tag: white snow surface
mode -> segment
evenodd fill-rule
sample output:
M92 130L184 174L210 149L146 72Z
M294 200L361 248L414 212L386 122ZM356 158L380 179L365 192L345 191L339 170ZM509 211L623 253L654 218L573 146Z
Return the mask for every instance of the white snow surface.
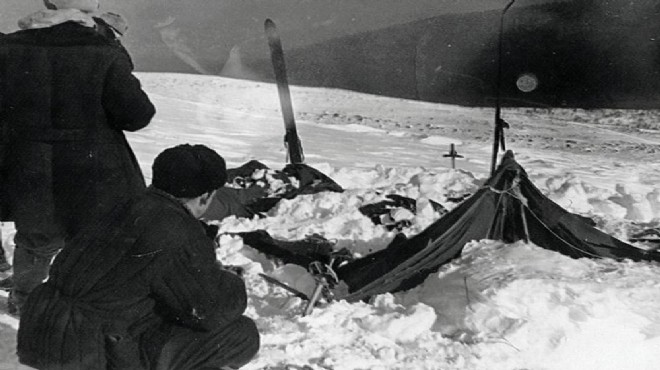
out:
M244 369L278 369L290 364L320 369L471 369L477 370L658 369L660 365L660 263L575 259L525 243L506 244L491 240L474 240L465 247L462 256L428 277L423 284L407 292L379 295L367 303L325 302L308 316L300 315L306 303L258 277L263 271L310 293L315 283L303 268L291 265L279 266L243 243L241 238L223 235L216 256L225 263L245 267L249 298L247 314L255 320L261 333L261 352ZM292 86L291 92L307 163L329 176L347 190L343 193L326 192L282 201L262 219L226 219L219 222L221 233L264 229L278 239L295 240L317 233L362 256L384 248L395 235L362 215L357 207L384 199L385 194L395 193L416 199L419 210L406 234L415 235L440 217L428 204L431 199L450 209L455 206L448 198L474 192L489 175L491 146L489 142L493 110L426 103L361 94L347 91ZM657 226L660 214L660 168L659 133L647 113L566 110L557 112L504 109L502 114L512 125L509 146L534 183L549 197L567 210L595 218L600 229L625 241L636 226ZM286 159L277 91L274 85L216 77L176 74L139 73L139 77L157 107L157 115L149 128L127 135L148 179L153 158L163 149L181 143L203 143L217 150L233 168L255 158L277 170L284 166ZM14 339L19 322L5 313L0 313L0 369L18 369ZM444 156L452 142L465 158L456 159L456 170ZM11 258L13 229L10 223L3 224L3 241ZM644 118L644 132L617 129ZM563 144L556 131L571 139ZM580 150L568 150L568 144L576 144ZM464 127L475 128L466 135Z

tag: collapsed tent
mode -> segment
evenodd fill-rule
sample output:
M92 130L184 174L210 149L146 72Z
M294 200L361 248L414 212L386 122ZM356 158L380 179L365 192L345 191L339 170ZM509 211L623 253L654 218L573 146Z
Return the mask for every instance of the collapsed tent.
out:
M546 197L533 184L522 167L515 161L513 153L509 151L503 157L502 162L487 183L468 199L420 233L410 238L398 237L385 249L342 265L335 271L344 285L335 294L335 298L351 301L363 300L378 294L408 290L422 283L427 276L461 254L463 248L469 241L485 239L501 240L509 244L523 239L540 247L559 252L574 258L604 258L660 261L660 252L636 248L598 230L581 216L570 213Z

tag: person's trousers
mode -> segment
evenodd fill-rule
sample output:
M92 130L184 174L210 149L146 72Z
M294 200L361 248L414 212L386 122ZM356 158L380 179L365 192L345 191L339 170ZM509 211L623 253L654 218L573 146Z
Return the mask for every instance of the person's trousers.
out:
M20 308L31 291L48 277L50 266L54 256L63 248L65 237L64 233L56 227L26 230L18 228L14 239L15 245L13 260L13 289L10 296L10 303L18 308L20 313Z
M187 328L177 327L173 328L168 339L157 358L155 370L176 370L237 369L246 364L255 356L259 349L260 343L259 334L254 321L242 315L240 318L217 330L206 332L193 331Z
M3 245L2 234L1 228L0 230L0 272L4 272L10 269L11 267L7 259L5 250Z

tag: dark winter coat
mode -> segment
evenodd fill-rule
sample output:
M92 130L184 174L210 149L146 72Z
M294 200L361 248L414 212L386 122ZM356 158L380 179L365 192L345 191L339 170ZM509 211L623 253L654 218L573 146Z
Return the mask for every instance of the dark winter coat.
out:
M156 353L162 344L153 333L163 333L163 327L178 325L201 331L212 330L227 325L241 316L246 307L247 298L244 282L238 276L219 267L216 261L213 241L206 236L204 227L177 200L162 192L149 188L145 195L115 209L96 228L86 228L55 259L49 280L35 289L31 294L21 314L21 323L18 334L17 352L21 363L40 369L105 369L106 358L116 357L135 360L132 368L149 368L148 364L137 365L145 347L139 345L148 341Z
M3 209L2 195L3 191L3 180L1 174L4 167L4 160L8 142L7 126L0 118L0 221L5 219L6 210ZM3 95L0 90L0 111L2 111L3 101ZM0 40L4 35L4 33L0 32Z
M52 27L20 31L0 37L0 124L4 129L1 145L5 145L5 157L1 180L3 187L2 201L8 212L5 218L16 221L17 225L26 224L62 222L69 233L75 233L84 222L104 213L121 199L141 192L145 186L140 169L122 131L136 131L148 125L156 110L132 73L130 57L112 40L108 40L93 29L71 22L66 22Z

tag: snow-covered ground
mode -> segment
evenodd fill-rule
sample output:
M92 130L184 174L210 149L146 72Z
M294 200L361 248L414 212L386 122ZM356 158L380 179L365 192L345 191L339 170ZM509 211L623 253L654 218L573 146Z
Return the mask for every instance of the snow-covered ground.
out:
M292 266L278 266L242 243L239 237L222 236L218 256L223 262L245 267L250 300L247 314L256 320L263 339L259 355L244 369L278 369L287 364L308 365L313 369L527 369L531 370L570 369L658 369L660 362L660 265L656 263L582 259L576 260L522 242L510 245L490 240L476 240L467 245L461 258L447 265L412 291L378 296L369 303L332 302L302 317L304 302L263 281L257 273L273 274L303 289L310 289L309 278ZM424 206L429 198L451 208L456 206L446 198L472 192L489 176L493 110L460 107L395 99L337 90L292 87L292 96L307 163L337 181L346 191L342 193L320 193L282 201L263 219L226 219L220 222L221 233L264 229L278 239L297 240L315 232L363 256L386 246L395 234L374 224L357 210L359 206L381 200L385 194L395 193L417 199L419 210L406 234L418 233L440 216ZM660 113L645 111L528 110L504 108L502 117L513 126L506 132L508 145L535 184L549 197L568 210L595 218L601 229L625 241L634 230L658 225L660 214ZM181 143L203 143L219 151L233 168L255 158L275 169L284 167L283 128L276 88L269 84L202 76L145 73L139 75L159 111L149 128L128 135L148 179L153 157L165 148ZM17 369L14 351L17 320L0 312L0 369ZM445 154L452 142L465 158L457 159L455 171ZM11 256L12 224L3 224L3 238Z

